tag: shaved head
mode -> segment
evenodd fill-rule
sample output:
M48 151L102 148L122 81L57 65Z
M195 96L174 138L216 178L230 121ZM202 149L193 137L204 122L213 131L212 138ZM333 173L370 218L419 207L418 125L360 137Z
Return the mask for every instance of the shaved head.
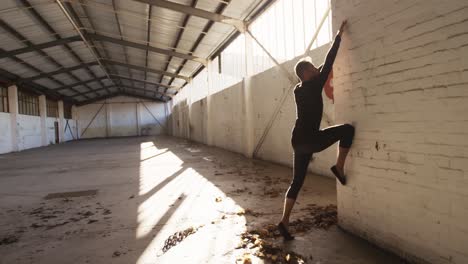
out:
M317 71L316 67L311 63L311 59L309 57L301 59L297 62L294 69L295 71L296 76L302 81L308 80L311 75Z

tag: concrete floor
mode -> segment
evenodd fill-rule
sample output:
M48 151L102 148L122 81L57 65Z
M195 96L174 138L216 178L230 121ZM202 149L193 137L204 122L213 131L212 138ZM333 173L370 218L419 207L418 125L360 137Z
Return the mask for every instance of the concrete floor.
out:
M276 223L280 218L283 195L290 181L291 169L266 162L247 159L240 155L170 137L141 137L79 141L0 156L0 240L9 236L18 237L18 242L0 245L0 263L233 263L246 249L236 249L240 241L240 234L248 227ZM335 226L328 230L314 229L298 235L296 240L285 244L278 238L275 242L312 259L306 263L404 263L400 259L342 231ZM301 209L310 203L325 205L336 203L335 180L309 174L302 192L292 220L302 217ZM162 249L167 238L176 232L200 226L198 231L164 253ZM66 198L44 199L47 194L97 189L97 195ZM242 215L235 214L242 208L262 213L262 216ZM254 258L253 263L263 263L260 259Z

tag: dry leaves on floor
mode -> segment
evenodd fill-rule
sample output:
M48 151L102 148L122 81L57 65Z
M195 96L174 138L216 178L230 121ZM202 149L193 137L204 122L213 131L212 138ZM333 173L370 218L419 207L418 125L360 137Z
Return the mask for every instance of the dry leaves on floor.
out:
M265 196L269 196L271 198L275 198L280 196L286 190L283 188L273 188L269 189L265 187L263 191L263 195Z
M10 235L5 237L0 240L0 245L6 245L15 243L19 241L18 237L17 237L13 235Z
M246 232L241 235L242 242L237 248L242 248L250 251L236 260L236 263L251 263L251 255L255 256L273 263L306 263L307 259L304 257L294 252L285 250L279 246L275 245L271 242L267 241L281 236L278 231L276 225L272 224L267 225L256 229L252 229ZM307 216L305 218L296 220L290 223L289 227L289 231L294 234L308 231L314 228L328 229L329 228L337 223L337 210L336 205L319 206L314 204L311 204L301 210L307 212Z
M190 227L182 231L177 232L167 238L164 245L163 250L162 248L163 253L167 252L167 251L181 242L186 238L191 235L197 232L204 225L197 227Z
M250 258L250 254L265 260L270 261L274 263L293 263L297 264L302 263L306 263L304 257L292 251L288 251L270 242L266 241L258 234L254 234L246 232L241 235L242 243L237 247L246 249L250 251L250 253L246 253L241 257L237 258L236 263L249 263Z
M95 218L100 218L99 213L106 216L112 214L111 210L106 208L99 202L92 204L90 204L88 199L84 198L66 199L61 199L62 203L58 203L53 201L43 202L40 207L34 209L28 212L24 212L24 214L29 215L33 223L29 226L35 229L40 228L44 228L47 230L66 225L70 223L79 222L84 219L83 223L91 224L99 221ZM108 219L105 216L104 219Z
M242 188L239 188L229 192L227 193L231 194L237 194L239 195L249 191L250 190L246 187Z
M290 225L294 226L298 226L296 228L300 230L302 225L308 225L317 228L327 229L332 226L337 224L337 209L336 205L331 204L326 206L319 206L315 204L310 204L302 210L308 212L309 216L302 220L298 220L290 224Z
M256 217L263 215L261 214L263 213L255 212L253 210L246 208L248 209L240 209L237 213L237 215L241 216L244 215L250 215Z

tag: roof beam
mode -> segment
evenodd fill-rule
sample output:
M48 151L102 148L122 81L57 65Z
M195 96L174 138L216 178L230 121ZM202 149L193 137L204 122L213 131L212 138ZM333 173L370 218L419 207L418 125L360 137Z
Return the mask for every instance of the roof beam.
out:
M33 46L34 44L10 25L2 19L0 17L0 27L18 40L22 42L26 45L29 46ZM51 57L45 52L41 50L39 50L35 51L40 55L49 63L50 63L56 67L59 68L64 67L59 62L52 57ZM52 81L60 85L66 85L62 81L57 79L51 78ZM36 72L43 73L42 71L35 67L31 67L34 68ZM74 79L79 80L77 77L70 73L69 75ZM21 61L24 62L24 61L16 57L12 57L17 61Z
M178 57L183 59L195 61L205 65L207 64L207 60L202 58L197 57L192 55L182 53L164 49L151 46L148 43L147 45L134 42L128 41L107 36L96 34L87 34L86 36L91 39L97 41L102 41L109 42L117 44L128 47L149 51L166 55L171 56Z
M188 77L184 76L168 72L160 70L134 65L124 63L110 60L104 59L102 59L102 61L105 65L106 64L116 65L142 71L146 71L154 73L159 74L170 76L174 78L177 78L182 79L188 82L191 79Z
M149 48L150 41L151 37L151 33L152 21L151 19L153 7L152 5L148 5L148 10L147 29L147 34L146 38L147 44L147 48ZM146 49L145 56L145 67L148 68L149 51L150 50ZM145 69L144 75L144 79L146 82L147 78L147 72ZM146 89L146 83L144 83L144 89Z
M115 88L115 85L107 85L109 86L105 86L101 88L100 88L93 90L96 92L109 89L110 88ZM83 94L87 94L92 92L90 91L86 92L85 92L81 94L75 94L71 96L73 97L77 97L82 95Z
M135 86L120 85L124 88L126 88L132 90L147 92L152 92L156 94L162 94L162 93L156 90L150 90L146 89L146 90L143 88L133 87Z
M82 106L88 104L94 103L98 101L107 99L115 97L121 94L120 92L112 92L114 93L109 93L105 95L101 96L98 96L87 100L81 101L77 103L76 102L76 106Z
M126 88L131 90L142 91L146 91L142 88L138 88L133 86L122 85L118 85L124 88ZM95 92L104 90L108 88L118 88L114 85L109 85L102 88L96 89L94 90ZM82 95L85 94L91 93L91 91L90 91L82 93L73 95L72 97L77 97ZM152 92L157 94L161 94L162 96L162 92L151 90L145 90L148 92Z
M36 19L38 23L41 27L49 32L55 39L55 40L59 40L62 39L62 38L58 32L44 19L34 7L30 4L28 0L20 0L21 4L25 7L26 7L29 13ZM75 60L79 63L83 63L83 61L78 55L69 45L65 43L64 46L65 48ZM95 73L88 68L86 68L87 72L94 78L96 78L96 77ZM80 81L80 79L76 76L72 75L73 79L77 80L75 81ZM86 86L87 88L92 90L90 87ZM101 85L104 86L103 82Z
M143 95L133 93L123 92L122 91L121 95L124 95L137 98L149 100L154 101L161 101L165 102L162 99L154 97Z
M61 87L56 89L51 89L55 91L60 91L73 88L74 87L81 85L87 84L92 82L96 82L107 79L107 76L102 76L104 77L100 77L87 80L79 82L64 86Z
M32 91L39 94L44 94L53 99L59 100L63 100L68 102L73 103L75 102L73 98L71 97L60 94L41 85L31 82L24 82L20 84L18 82L21 78L21 77L15 74L0 68L0 79L5 82L9 84L13 84L17 83L19 87Z
M63 38L56 40L35 45L30 46L23 48L8 51L4 51L0 52L0 59L11 57L22 54L26 53L45 49L56 46L63 45L68 43L77 41L81 41L81 38L78 36L71 36L73 37Z
M91 62L89 63L83 63L72 67L64 68L52 72L48 72L44 73L34 76L27 78L22 79L22 81L32 81L44 78L49 78L53 76L54 75L56 75L69 72L87 67L99 65L98 64L97 62Z
M154 97L142 95L137 94L128 92L114 92L116 93L105 94L107 95L92 98L92 99L82 101L77 103L76 105L78 106L82 106L88 104L94 103L99 101L123 95L124 96L128 96L143 99L154 101L164 101L160 99L155 97Z
M234 26L237 29L242 32L245 30L245 25L244 21L226 16L218 13L213 13L208 11L177 3L164 0L133 0L135 1L143 3L164 8L175 11L198 17L204 18L211 21L217 22Z
M153 85L167 88L180 89L177 87L168 85L156 82L150 82L133 78L125 76L119 75L110 74L111 78L113 77L121 79L125 79L131 81L137 82L144 83L151 85Z
M80 27L83 28L83 25L80 20L78 16L70 3L65 3L65 5L60 1L62 0L55 0L55 1L66 17L69 21L72 26L81 38L86 46L89 50L92 55L95 59L97 63L101 68L104 72L106 76L110 79L108 72L108 69L103 65L99 59L100 57L98 52L93 45L90 44L82 32L81 33ZM87 13L85 8L85 13ZM90 23L92 24L91 21L90 19ZM67 7L64 6L66 5Z
M96 34L86 34L87 37L93 40L99 41L103 41L118 44L123 46L130 47L162 54L181 58L194 61L206 65L207 61L206 59L187 54L159 48L148 45L138 43L119 39L107 36ZM17 55L40 50L56 46L63 45L73 42L82 41L81 36L71 36L73 37L63 38L52 41L30 46L23 48L7 51L0 52L0 59L8 57L12 57Z
M211 29L213 27L214 23L213 21L208 21L204 27L201 34L200 34L195 42L192 46L190 50L192 53L196 50L207 34ZM230 2L232 0L226 0L226 2L220 3L217 7L215 11L216 14L221 14L226 8ZM175 73L178 74L182 70L185 65L187 61L185 59L177 69ZM171 85L174 80L175 79L171 78L168 84ZM167 88L166 91L164 92L167 92Z
M121 22L120 24L119 14L118 14L116 5L115 0L112 0L112 7L114 16L117 23L117 25L119 32L120 39L123 40L123 33ZM125 63L129 63L128 48L129 47L124 46L122 47L125 57ZM127 72L129 76L133 77L133 74L131 70L127 68ZM120 84L122 84L122 80L120 79L117 80ZM85 9L86 11L86 7L84 7Z
M181 40L183 34L188 23L190 17L191 16L186 14L184 17L181 27L178 31L177 36L173 45L172 46L172 50L176 50ZM169 66L172 60L172 57L169 57L169 59L166 63L164 68L166 72L167 71L169 70ZM192 0L190 4L191 7L195 7L198 2L198 0ZM159 82L162 82L164 77L165 76L161 76Z

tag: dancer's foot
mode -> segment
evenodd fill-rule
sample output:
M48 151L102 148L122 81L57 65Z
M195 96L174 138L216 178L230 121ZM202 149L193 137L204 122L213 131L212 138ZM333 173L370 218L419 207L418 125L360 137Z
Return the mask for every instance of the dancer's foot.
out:
M342 168L338 168L336 165L330 168L333 173L340 182L342 185L346 185L346 176L345 178L343 170Z
M277 226L280 233L286 241L294 240L295 237L291 235L288 231L286 226L281 222Z

